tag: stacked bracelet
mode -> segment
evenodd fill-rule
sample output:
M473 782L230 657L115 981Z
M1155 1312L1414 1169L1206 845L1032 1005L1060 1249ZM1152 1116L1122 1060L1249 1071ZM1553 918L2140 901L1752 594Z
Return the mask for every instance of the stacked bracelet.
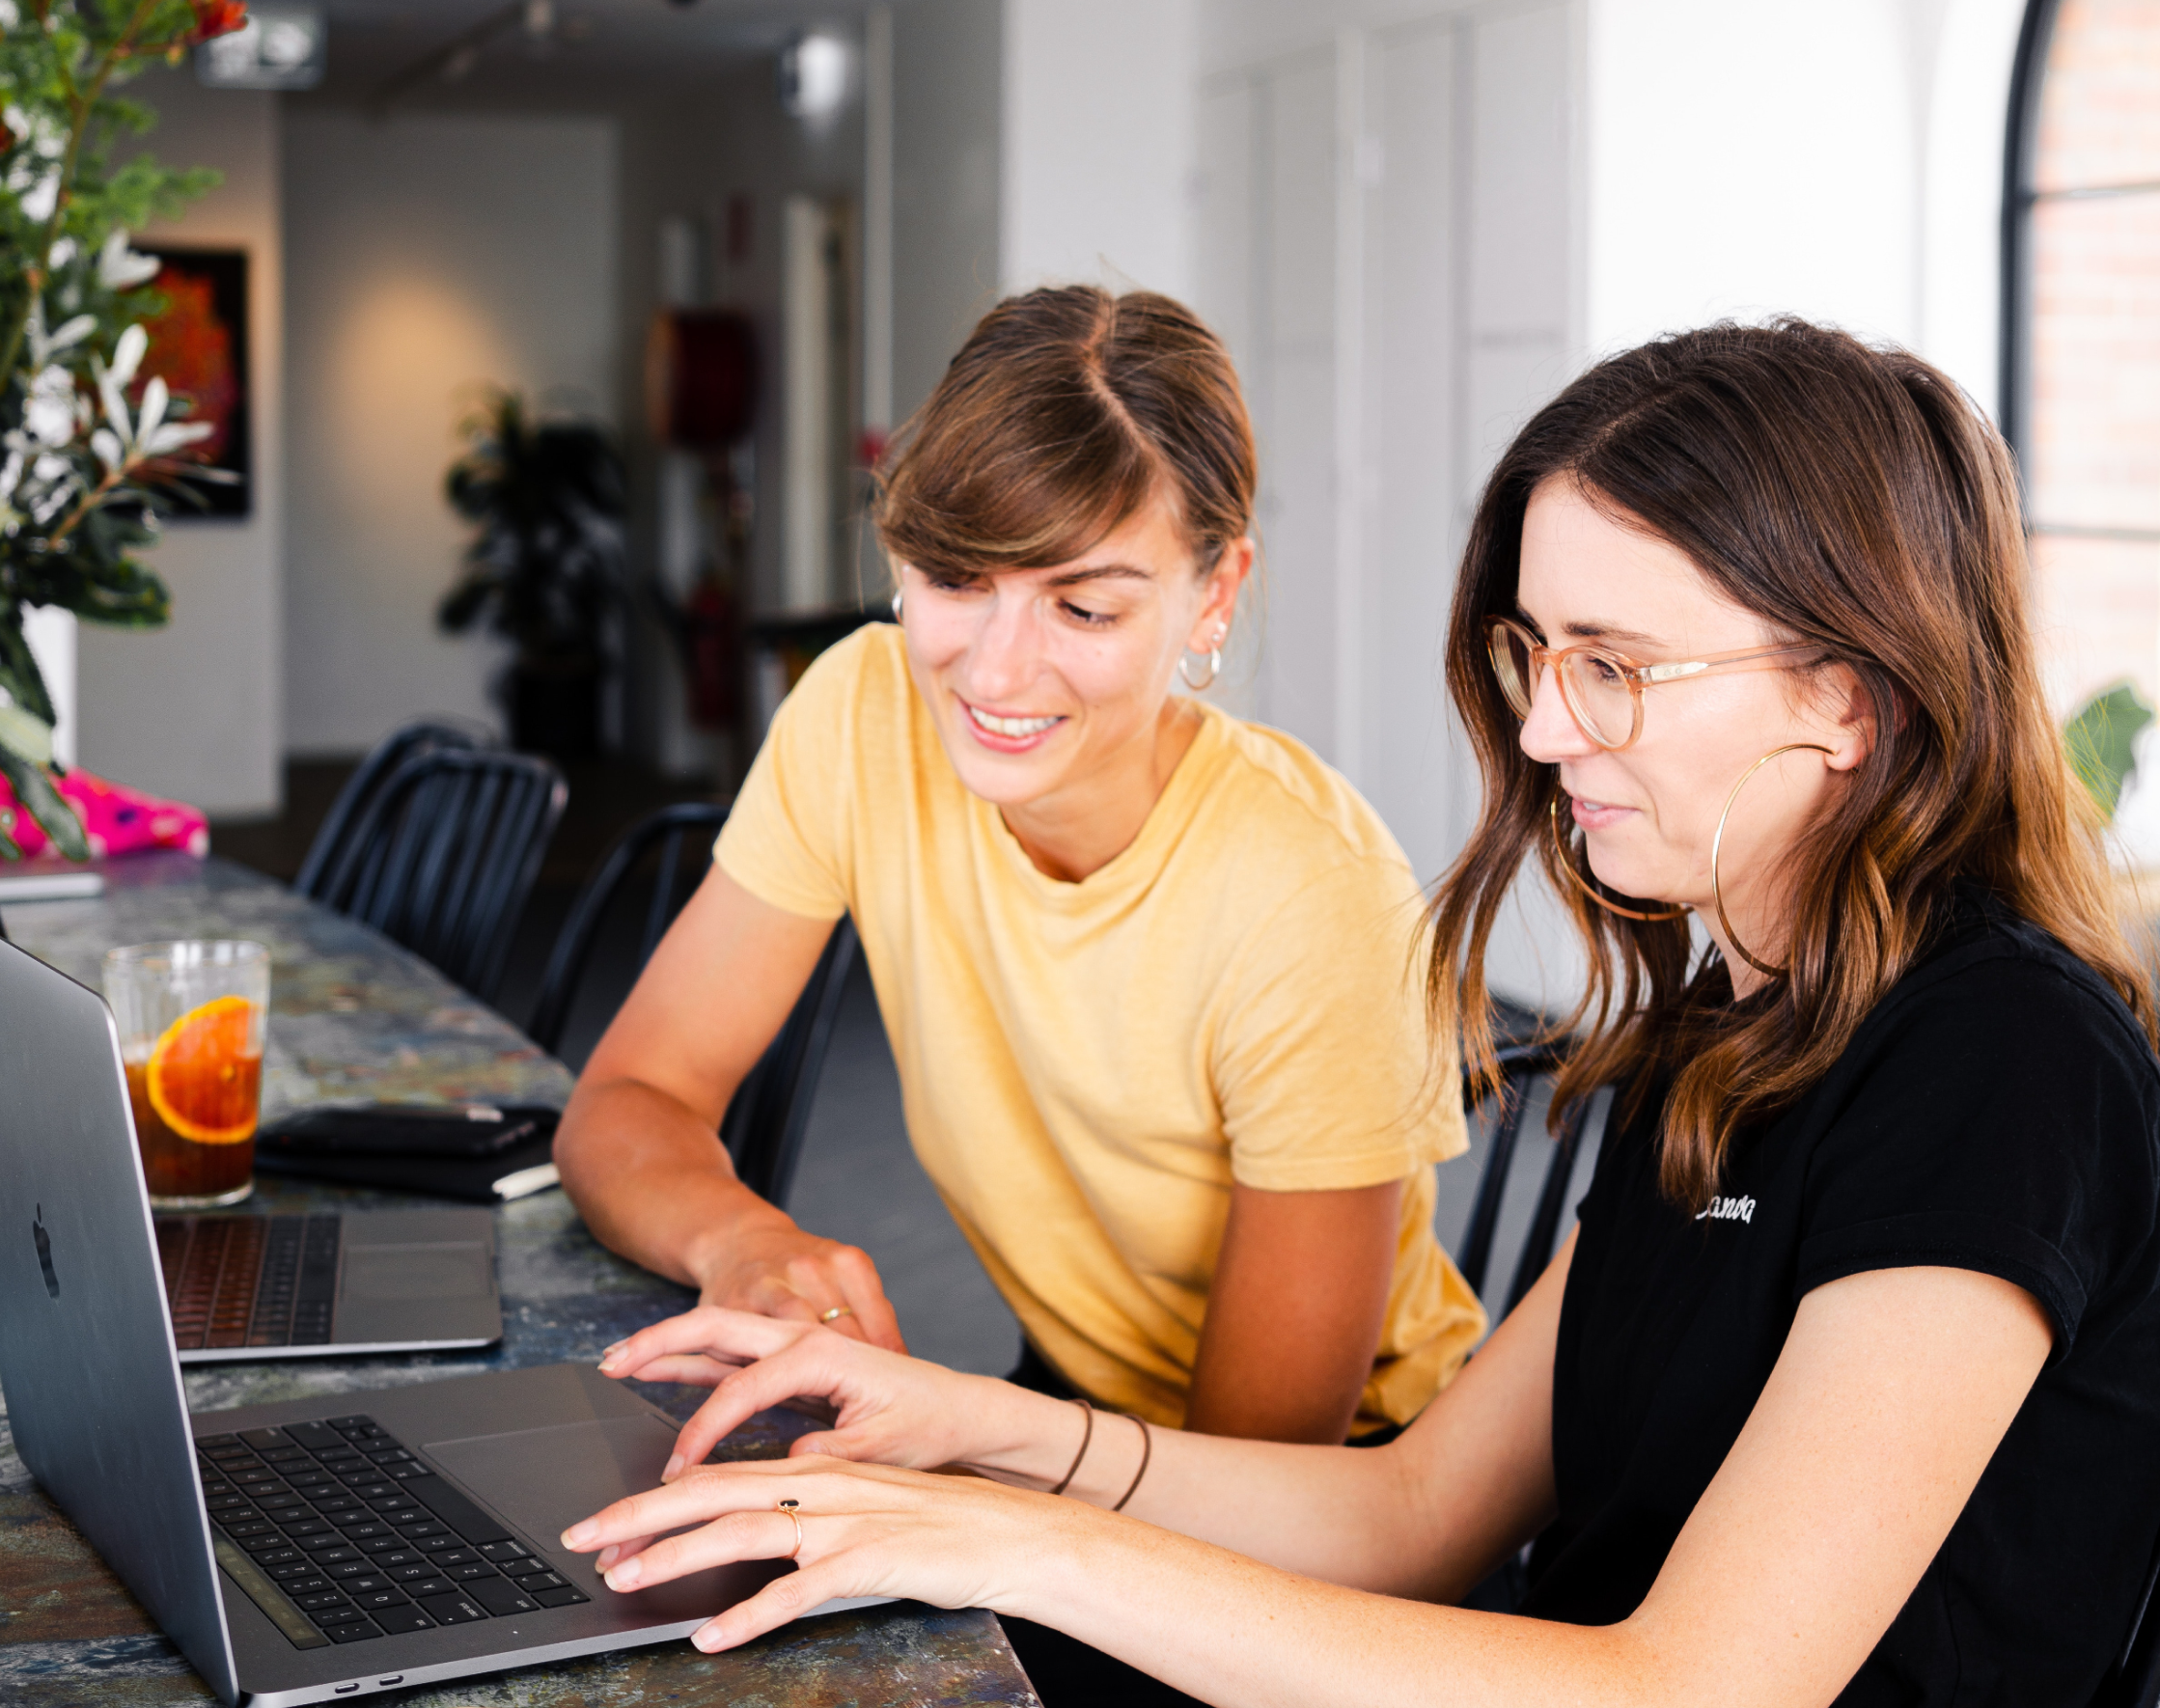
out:
M1075 1396L1072 1402L1081 1408L1084 1418L1083 1439L1072 1462L1064 1477L1048 1492L1054 1496L1063 1496L1073 1482L1091 1444L1094 1412L1091 1402L1084 1397ZM1127 1414L1142 1428L1143 1451L1139 1468L1123 1495L1110 1510L1114 1512L1122 1511L1137 1491L1151 1460L1152 1432L1144 1419Z
M1134 1416L1132 1420L1140 1425L1143 1436L1143 1455L1138 1471L1124 1494L1110 1510L1114 1513L1122 1511L1136 1492L1147 1472L1151 1456L1151 1430L1144 1419Z
M1082 1410L1085 1419L1083 1440L1066 1474L1048 1492L1054 1496L1062 1496L1071 1484L1091 1443L1094 1412L1091 1403L1084 1397L1076 1397L1074 1401Z

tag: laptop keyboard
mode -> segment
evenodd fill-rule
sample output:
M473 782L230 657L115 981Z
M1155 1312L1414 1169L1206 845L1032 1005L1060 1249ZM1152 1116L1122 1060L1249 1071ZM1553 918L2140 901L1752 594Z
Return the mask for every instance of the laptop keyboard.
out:
M364 1415L197 1439L204 1491L224 1568L296 1646L313 1648L567 1606L588 1600L537 1555Z
M158 1217L155 1224L161 1267L178 1350L330 1344L341 1233L341 1217L334 1215L235 1215Z

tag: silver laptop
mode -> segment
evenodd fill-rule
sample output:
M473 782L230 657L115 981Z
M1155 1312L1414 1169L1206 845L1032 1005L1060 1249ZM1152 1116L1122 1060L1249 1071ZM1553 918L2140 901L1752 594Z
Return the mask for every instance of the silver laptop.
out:
M503 1335L491 1213L481 1208L353 1213L157 1215L154 1226L161 1271L180 1364L448 1350L489 1346Z
M590 1560L555 1546L566 1525L626 1494L656 1485L678 1427L664 1414L587 1367L564 1364L189 1417L113 1026L100 998L13 947L0 947L0 1379L16 1447L28 1468L223 1699L263 1708L326 1701L679 1638L789 1568L776 1561L720 1568L652 1589L618 1596L595 1582Z

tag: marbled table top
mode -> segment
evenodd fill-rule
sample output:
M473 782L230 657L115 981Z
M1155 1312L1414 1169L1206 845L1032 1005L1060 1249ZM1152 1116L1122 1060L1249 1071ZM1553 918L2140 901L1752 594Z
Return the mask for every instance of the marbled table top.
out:
M244 937L266 944L274 956L264 1114L330 1100L563 1102L568 1074L500 1017L400 948L249 871L221 862L154 856L106 864L107 893L97 900L9 904L0 913L11 940L96 989L103 950L116 945L189 937ZM597 1704L751 1704L765 1708L964 1703L1033 1705L1037 1702L993 1615L903 1605L818 1617L714 1658L678 1642L369 1698L434 1708L597 1708ZM505 1339L487 1352L190 1366L183 1374L192 1410L354 1392L473 1372L595 1358L614 1339L687 1305L690 1294L614 1256L590 1238L564 1194L552 1190L503 1206L496 1215ZM0 1703L22 1708L196 1708L214 1698L122 1585L27 1475L0 1411ZM259 1176L253 1209L405 1207L430 1200ZM739 1456L777 1456L801 1423L767 1413L730 1440ZM697 1391L645 1389L665 1409L686 1418Z

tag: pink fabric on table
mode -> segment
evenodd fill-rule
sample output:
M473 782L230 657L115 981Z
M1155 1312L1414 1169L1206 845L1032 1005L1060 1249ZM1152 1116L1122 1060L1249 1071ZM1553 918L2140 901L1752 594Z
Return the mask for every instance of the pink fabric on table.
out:
M75 810L83 823L93 857L107 857L176 848L199 859L208 856L210 837L205 813L193 807L161 799L102 780L77 767L58 782L59 792ZM0 777L0 823L27 857L51 852L49 840L35 820L21 810L6 779Z

